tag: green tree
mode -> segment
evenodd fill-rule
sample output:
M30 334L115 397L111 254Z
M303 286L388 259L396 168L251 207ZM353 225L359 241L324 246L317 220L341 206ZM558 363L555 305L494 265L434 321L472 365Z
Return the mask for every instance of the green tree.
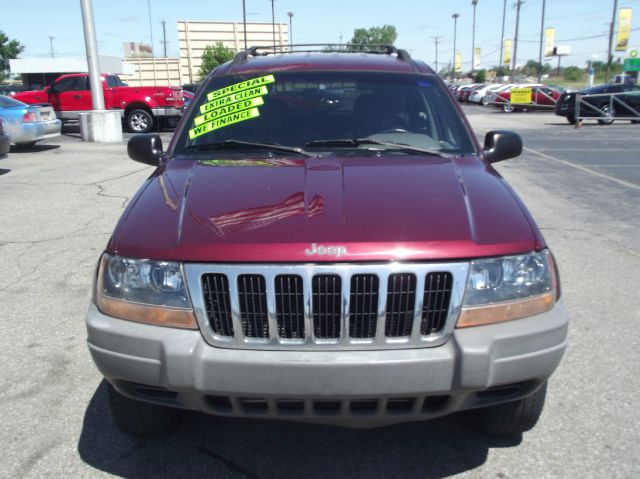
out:
M9 70L9 60L17 58L18 55L23 52L25 47L19 42L16 40L9 40L9 39L4 32L0 31L0 81L4 80Z
M486 80L486 70L484 69L480 69L475 72L474 81L476 83L484 83Z
M351 46L354 45L393 45L397 37L397 32L395 26L391 25L385 25L381 27L361 28L355 29L352 39L348 44L352 49L359 50L366 50L366 47Z
M233 50L223 45L222 42L216 42L216 45L208 45L203 52L201 59L201 64L198 76L200 80L204 79L210 72L218 66L232 59L234 56Z

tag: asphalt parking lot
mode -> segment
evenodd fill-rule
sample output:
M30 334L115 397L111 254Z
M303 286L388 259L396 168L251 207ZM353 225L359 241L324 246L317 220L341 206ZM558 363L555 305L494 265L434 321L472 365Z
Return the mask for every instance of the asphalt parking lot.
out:
M462 416L372 430L352 430L303 424L222 419L194 414L177 434L160 439L136 440L121 434L110 421L104 384L90 357L85 342L84 314L90 299L91 277L98 257L129 198L153 169L127 159L125 144L99 145L82 143L74 130L29 149L12 151L7 159L0 160L0 387L1 450L0 477L245 477L250 478L309 477L426 477L513 478L534 477L627 478L640 477L640 413L636 405L640 382L637 367L640 362L640 233L640 126L622 122L607 127L588 123L577 129L550 113L502 113L471 105L464 108L480 140L490 129L513 129L523 135L525 154L496 166L527 204L559 261L563 283L563 295L571 316L570 345L562 364L551 379L543 418L533 431L508 439L496 439L471 430Z

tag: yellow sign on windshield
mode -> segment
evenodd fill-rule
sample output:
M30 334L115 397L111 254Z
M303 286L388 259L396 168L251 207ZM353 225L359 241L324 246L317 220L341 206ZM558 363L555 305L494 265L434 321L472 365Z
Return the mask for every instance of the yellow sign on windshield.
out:
M532 88L513 88L510 93L510 102L513 104L527 104L531 103L532 99Z
M193 139L210 132L233 124L261 116L258 107L264 104L263 96L268 94L267 84L274 83L275 79L273 75L264 76L242 81L208 93L207 98L208 102L199 107L201 115L194 118L194 127L189 130L189 138Z

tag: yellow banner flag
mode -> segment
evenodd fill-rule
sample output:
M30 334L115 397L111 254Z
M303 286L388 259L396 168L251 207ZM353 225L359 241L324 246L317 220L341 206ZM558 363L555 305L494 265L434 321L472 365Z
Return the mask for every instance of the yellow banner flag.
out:
M473 65L473 69L475 70L480 69L481 65L481 48L477 47L479 48L475 48L474 52Z
M461 62L462 63L461 57L461 53L460 52L456 52L455 57L455 72L461 72L462 68Z
M616 46L615 51L626 51L628 44L631 28L631 16L632 8L622 8L619 10L617 43Z
M511 63L512 49L512 40L510 39L505 39L503 43L504 53L503 60L503 64L508 65Z
M553 27L545 28L545 57L553 56L553 52L555 44L555 30Z

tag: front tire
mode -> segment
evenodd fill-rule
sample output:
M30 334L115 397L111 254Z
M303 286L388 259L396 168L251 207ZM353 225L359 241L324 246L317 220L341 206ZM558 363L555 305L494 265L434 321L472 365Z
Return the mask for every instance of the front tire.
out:
M601 125L609 125L613 123L614 122L614 118L616 114L615 107L612 106L614 105L605 104L607 105L603 105L600 109L604 112L605 116L606 119L599 119L598 122Z
M502 111L506 113L511 113L515 111L515 108L509 103L504 103L502 107Z
M154 120L153 116L150 111L145 109L140 108L138 109L134 109L129 112L126 117L126 121L127 127L131 130L136 133L147 133L152 131L154 124Z
M179 426L181 422L183 411L178 409L140 401L134 400L118 393L112 385L108 383L108 397L112 417L115 424L122 432L138 437L152 437L167 434L176 430Z
M475 412L475 424L477 428L486 433L494 435L513 435L525 432L533 428L538 421L541 415L545 400L547 383L546 382L533 394L520 400L488 407L479 410Z

